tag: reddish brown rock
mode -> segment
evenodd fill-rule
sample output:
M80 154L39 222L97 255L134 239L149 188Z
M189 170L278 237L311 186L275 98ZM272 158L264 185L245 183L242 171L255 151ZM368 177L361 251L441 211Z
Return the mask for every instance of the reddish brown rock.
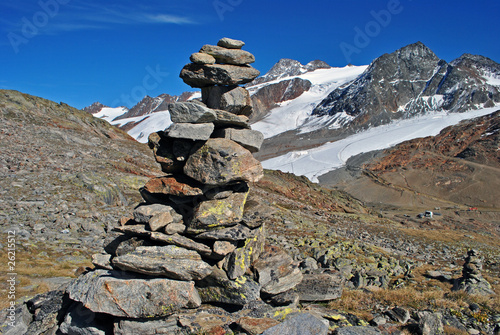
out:
M195 181L182 175L173 175L154 178L150 179L144 186L144 190L150 193L157 194L162 194L178 196L198 196L203 194L203 192L200 185Z
M270 328L281 323L273 319L267 318L261 318L243 317L236 321L236 323L240 328L246 332L251 335L257 335L262 334L266 329Z

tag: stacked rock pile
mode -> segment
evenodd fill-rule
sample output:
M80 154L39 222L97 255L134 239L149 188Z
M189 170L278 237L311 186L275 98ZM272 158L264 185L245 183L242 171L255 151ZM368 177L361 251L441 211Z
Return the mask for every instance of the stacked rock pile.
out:
M133 211L133 216L123 218L105 249L107 254L93 255L94 270L82 275L70 284L66 291L72 304L59 328L62 333L69 334L77 329L99 327L94 324L81 325L81 310L96 314L102 324L114 324L114 334L133 332L133 327L210 303L241 308L252 303L262 303L263 297L269 303L282 306L298 302L299 295L291 290L303 281L303 276L291 256L281 249L265 244L265 225L253 211L244 211L251 184L263 177L263 167L251 154L258 151L263 141L262 133L250 129L247 115L252 111L248 91L239 86L255 78L260 73L247 64L254 61L253 55L240 49L244 42L224 38L216 46L204 46L200 52L191 56L192 63L184 67L180 75L188 85L202 88L203 102L198 101L175 103L169 106L172 124L168 129L149 135L149 145L165 176L151 178L140 191L145 201Z
M466 256L462 272L462 277L459 279L454 288L456 290L463 290L470 294L486 295L495 294L489 282L482 276L481 272L482 268L482 264L481 260L478 256L478 251L472 249L467 252L467 258Z

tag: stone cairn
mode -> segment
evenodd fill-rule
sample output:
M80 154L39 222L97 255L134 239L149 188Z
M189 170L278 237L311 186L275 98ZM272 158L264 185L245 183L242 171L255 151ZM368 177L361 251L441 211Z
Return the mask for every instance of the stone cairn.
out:
M481 272L482 268L482 264L481 260L478 256L478 251L472 249L467 252L467 256L462 270L462 277L459 279L454 288L456 290L463 290L470 294L486 295L495 294L489 282L482 276Z
M80 333L77 329L97 329L93 318L90 324L82 321L82 310L97 315L101 323L114 325L114 334L147 333L151 327L165 327L165 318L201 308L202 304L209 303L240 309L253 303L268 305L262 299L277 306L296 303L300 297L292 289L302 282L303 276L290 256L283 250L265 244L265 225L256 213L244 209L251 184L263 177L263 167L251 154L258 151L263 141L262 133L250 129L248 117L252 110L249 92L239 85L249 82L258 76L260 72L248 65L254 61L253 55L241 49L243 42L225 38L218 41L218 46L206 45L190 58L192 62L183 68L180 76L189 86L202 88L202 101L173 103L169 107L173 124L167 129L149 135L149 145L165 176L151 178L140 191L145 202L133 210L133 216L122 218L121 223L105 248L107 254L93 255L93 262L96 269L83 274L69 285L66 291L71 304L59 329L64 334Z

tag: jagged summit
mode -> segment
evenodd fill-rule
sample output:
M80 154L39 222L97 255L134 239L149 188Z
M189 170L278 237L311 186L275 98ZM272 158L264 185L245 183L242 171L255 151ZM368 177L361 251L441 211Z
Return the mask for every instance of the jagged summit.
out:
M312 61L305 65L302 64L298 61L292 59L284 58L278 61L266 74L254 80L250 85L252 86L279 79L299 75L304 73L313 71L317 69L324 68L332 68L325 62L320 60L316 60Z

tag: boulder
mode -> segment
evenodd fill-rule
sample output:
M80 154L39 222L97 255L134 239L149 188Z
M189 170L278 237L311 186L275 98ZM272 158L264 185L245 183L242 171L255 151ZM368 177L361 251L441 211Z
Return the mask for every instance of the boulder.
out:
M245 88L237 86L210 86L202 88L202 101L210 108L224 110L236 114L249 116L252 112L252 100L249 93Z
M190 56L190 60L192 63L199 64L214 64L216 63L216 59L212 56L206 53L194 53Z
M388 316L394 321L404 324L410 319L410 315L409 311L403 308L399 307L394 307L393 309L386 311L386 315Z
M264 140L264 135L260 132L255 130L247 129L242 129L227 128L214 132L216 137L229 139L239 144L250 151L250 152L254 153L259 151Z
M262 286L262 292L269 295L275 295L289 290L301 283L303 276L300 270L293 264L293 260L289 254L282 249L275 246L265 245L264 250L260 255L259 259L253 264L253 270L258 281Z
M150 234L151 240L164 243L169 245L173 245L198 252L200 255L209 257L212 255L212 251L210 247L202 243L199 243L191 239L176 233L176 234L167 235L159 232L154 232Z
M242 219L244 206L248 195L248 191L246 192L241 192L233 193L227 198L203 201L194 210L192 221L188 225L188 233L197 233L229 226L234 226Z
M260 300L260 285L248 277L244 276L230 280L227 276L225 272L219 269L215 269L211 274L201 281L197 282L197 286L199 294L203 303L220 303L243 306L253 301Z
M173 123L168 130L168 136L172 138L188 139L193 141L200 140L204 141L209 139L214 129L214 123L200 123L196 124L192 123Z
M144 318L159 317L169 315L183 308L198 308L202 303L193 282L179 281L161 278L149 279L142 279L116 271L96 270L79 277L70 284L67 290L70 299L81 302L87 308L96 313L103 313L119 317L132 318Z
M202 279L211 273L211 266L202 260L200 255L195 251L171 245L166 246L159 246L139 247L131 253L113 258L113 265L123 270L154 276L160 276L185 281L198 280Z
M214 111L209 108L198 103L190 102L177 102L169 104L168 108L171 117L171 121L175 123L208 123L212 122L216 119L216 115Z
M259 161L255 159L249 151L233 141L226 139L213 138L209 140L199 149L188 158L184 167L184 173L190 177L204 184L217 186L240 180L251 182L257 182L263 175L263 168Z
M292 315L285 320L285 321L278 325L268 329L261 334L264 335L281 335L285 334L290 335L328 335L329 328L324 322L313 315L308 313L301 313L299 314Z
M238 49L229 49L224 47L211 45L205 45L200 49L200 53L209 54L215 58L217 63L236 65L243 65L250 64L255 62L255 57L250 52Z
M250 82L254 79L259 76L260 72L254 68L248 65L242 65L242 66L226 64L215 64L211 65L207 64L199 64L189 63L181 71L180 76L186 84L192 87L201 88L213 85L226 85L228 86L245 84Z
M246 44L242 41L233 39L225 37L221 39L220 39L217 44L219 46L230 49L240 49Z
M300 297L300 301L327 301L336 299L342 296L344 278L339 274L334 274L325 273L321 274L304 274L302 282L295 287Z
M442 321L442 315L439 313L435 313L428 311L417 312L418 322L418 328L419 334L424 335L435 335L444 334L444 327Z
M181 197L190 196L199 196L203 195L202 185L194 180L189 178L184 175L178 174L167 176L152 178L144 185L144 190L152 194L160 194L177 196Z

